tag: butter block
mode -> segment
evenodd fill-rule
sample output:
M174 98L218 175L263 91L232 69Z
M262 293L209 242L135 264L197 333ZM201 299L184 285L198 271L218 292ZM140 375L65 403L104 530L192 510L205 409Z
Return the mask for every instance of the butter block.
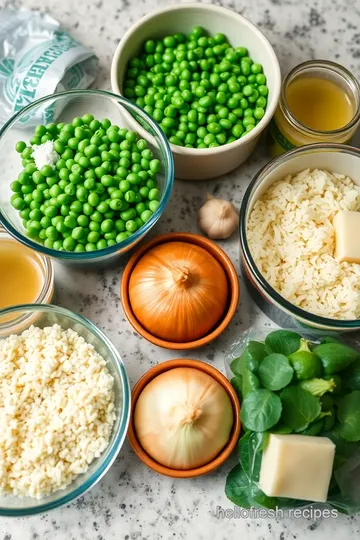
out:
M335 258L340 262L360 263L360 236L358 236L360 229L360 212L341 210L336 215L333 220L333 225L335 229Z
M262 491L269 496L292 498L309 501L326 502L332 472L335 453L335 445L329 438L300 435L282 435L270 434L267 445L263 453L261 467L259 484Z

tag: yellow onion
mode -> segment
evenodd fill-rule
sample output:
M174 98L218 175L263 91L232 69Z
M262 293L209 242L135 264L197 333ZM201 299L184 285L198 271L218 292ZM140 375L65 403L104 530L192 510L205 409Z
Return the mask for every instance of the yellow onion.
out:
M225 389L211 376L197 369L184 367L178 367L165 372L157 376L144 388L137 401L134 414L134 424L136 435L140 444L147 454L159 463L172 469L185 470L196 468L210 462L217 456L229 440L233 423L233 412L230 399Z
M228 286L224 270L215 258L203 248L191 243L181 242L170 242L156 246L147 252L136 265L131 275L129 283L129 298L134 315L146 330L156 337L173 342L190 342L206 335L216 324L222 316L226 308L228 293Z

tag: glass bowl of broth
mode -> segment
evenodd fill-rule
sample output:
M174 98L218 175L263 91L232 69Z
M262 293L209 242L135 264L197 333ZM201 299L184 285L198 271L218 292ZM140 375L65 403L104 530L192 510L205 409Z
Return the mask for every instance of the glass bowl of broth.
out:
M4 229L0 227L0 302L0 310L21 304L35 303L40 304L50 304L54 295L54 269L51 260L47 257L32 250L18 242L7 233ZM21 324L24 318L17 313L9 313L6 319L12 326L17 323ZM4 317L3 324L6 322Z
M346 68L333 62L322 60L315 60L302 63L294 68L284 79L278 108L270 125L270 147L272 155L275 156L297 147L309 144L323 142L349 144L359 125L360 119L360 86L358 81Z

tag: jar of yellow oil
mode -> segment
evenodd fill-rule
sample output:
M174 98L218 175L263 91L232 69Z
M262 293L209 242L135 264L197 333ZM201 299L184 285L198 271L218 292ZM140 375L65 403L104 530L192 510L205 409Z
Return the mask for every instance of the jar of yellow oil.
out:
M329 61L316 60L303 63L294 68L284 79L278 108L270 125L270 149L273 157L295 147L318 142L349 143L359 125L360 117L360 85L356 78L346 69L340 65Z

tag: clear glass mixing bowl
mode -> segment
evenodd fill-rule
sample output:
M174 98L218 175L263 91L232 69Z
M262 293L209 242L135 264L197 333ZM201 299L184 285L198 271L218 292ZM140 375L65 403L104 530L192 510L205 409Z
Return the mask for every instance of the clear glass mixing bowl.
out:
M95 485L106 473L116 458L125 440L130 416L130 388L128 378L121 357L109 339L91 322L85 318L70 311L53 305L41 305L29 304L0 310L0 340L12 334L20 334L32 325L40 328L58 324L64 329L71 328L84 338L87 342L92 344L107 363L107 367L114 379L115 403L116 418L108 446L101 456L93 461L86 473L79 475L66 489L58 491L39 500L32 498L23 498L7 495L0 495L0 515L20 517L48 511L66 504L83 495Z
M0 160L2 164L0 172L0 221L12 236L29 247L63 262L76 263L102 262L117 255L127 252L144 237L160 218L170 198L174 177L173 157L167 139L155 121L141 109L123 97L108 92L97 90L74 90L45 97L23 108L10 119L0 131ZM26 236L24 227L18 211L11 206L10 201L12 194L10 186L22 170L21 158L15 149L16 142L23 140L27 144L33 135L34 129L37 125L52 122L61 122L70 123L74 117L81 116L87 113L93 114L96 119L109 118L111 122L120 126L129 128L126 119L130 114L152 137L149 146L152 150L154 157L161 161L161 168L158 179L161 198L159 206L148 221L130 237L121 243L100 250L89 252L73 252L59 251L47 248Z

